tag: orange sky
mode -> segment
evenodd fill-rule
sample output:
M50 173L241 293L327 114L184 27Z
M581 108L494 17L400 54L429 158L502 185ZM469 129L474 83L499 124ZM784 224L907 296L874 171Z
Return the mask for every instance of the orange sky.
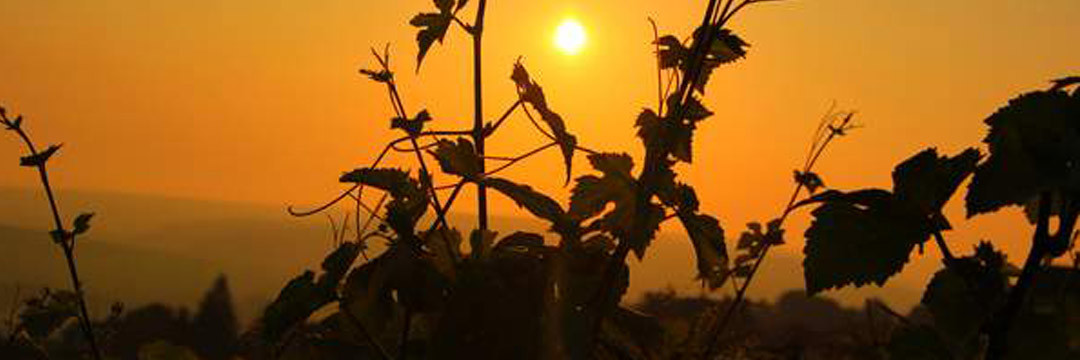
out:
M425 0L389 1L36 0L0 2L0 104L27 116L28 126L39 142L65 142L61 155L52 162L57 187L98 189L278 204L319 202L335 193L340 172L369 163L383 142L399 134L388 129L391 112L383 88L356 75L357 68L374 66L368 47L391 43L405 104L411 113L425 107L437 118L431 127L446 128L471 124L471 47L463 33L453 28L444 45L432 48L419 75L415 73L415 30L406 24L414 13L434 7ZM1080 3L1074 0L980 1L794 0L751 7L734 20L730 27L752 44L748 58L715 73L705 101L718 114L699 126L695 141L695 165L679 172L698 189L705 209L720 218L732 239L748 220L765 220L776 215L791 190L791 170L800 164L816 121L832 101L857 111L862 128L830 149L818 170L828 185L839 188L888 185L893 165L932 144L949 153L978 144L986 132L981 120L1019 92L1044 87L1051 78L1080 74L1080 51L1074 35L1080 34ZM490 1L484 47L485 114L496 118L515 98L508 75L519 55L548 94L548 100L584 145L601 150L641 153L631 125L643 106L655 106L655 76L648 15L658 20L662 32L685 36L699 20L705 1ZM967 224L950 236L963 245L979 238L1010 238L1002 244L1019 258L1027 230L1012 212ZM552 151L506 174L511 178L533 180L536 187L566 199L557 152ZM589 43L578 57L563 56L551 45L551 36L560 19L577 17L589 32ZM542 143L519 118L489 144L490 153L512 155ZM0 186L33 186L37 177L14 163L22 150L12 138L0 142L9 166L0 166ZM959 196L949 205L954 224L963 224ZM794 218L788 234L801 234L807 215ZM504 200L495 199L495 212L518 211ZM578 174L588 165L578 157ZM801 245L784 247L798 253Z

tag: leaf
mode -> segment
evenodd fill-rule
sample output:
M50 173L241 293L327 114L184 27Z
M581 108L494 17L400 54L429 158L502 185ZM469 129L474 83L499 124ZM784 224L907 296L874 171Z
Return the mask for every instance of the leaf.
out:
M812 212L814 220L806 232L804 271L807 292L812 295L823 290L851 285L859 287L871 283L882 285L887 279L901 270L914 246L927 240L930 233L908 214L904 213L887 191L880 190L864 191L846 199L827 201Z
M664 211L662 207L656 204L650 203L641 214L635 213L634 221L643 223L640 228L643 232L632 232L635 230L634 223L619 223L614 233L622 239L627 239L631 242L630 246L639 260L643 259L646 250L650 244L664 219ZM613 212L608 215L615 214Z
M347 312L360 321L367 332L374 334L382 333L391 319L394 311L394 302L389 285L389 272L386 265L387 259L381 256L352 270L346 279L342 291L342 299L339 304L340 311Z
M374 187L389 193L394 197L405 197L419 191L419 186L415 180L411 179L406 171L400 169L390 168L360 168L343 174L340 178L340 182L358 183Z
M661 69L675 68L679 66L686 60L690 53L690 50L683 46L681 42L674 36L670 35L666 35L654 41L654 44L659 45L660 49L658 54L659 60L659 65Z
M970 148L951 158L938 155L936 149L930 147L898 165L893 172L894 192L898 199L917 208L922 212L928 214L934 214L939 213L944 205L952 196L963 180L973 173L977 163L981 156L978 150Z
M67 290L51 291L45 289L39 297L34 297L27 300L18 315L20 324L27 333L34 339L44 339L57 330L70 320L75 320L78 315L78 298L75 293Z
M1080 183L1080 173L1074 170L1075 164L1080 163L1080 123L1074 119L1080 118L1080 98L1071 97L1062 90L1030 92L1015 98L984 121L990 128L988 135L983 141L989 148L990 155L976 170L966 198L968 216L991 212L1008 205L1022 205L1043 191L1053 191L1060 190L1075 191Z
M560 115L552 111L548 106L542 89L530 76L519 60L514 67L511 78L515 83L522 100L532 105L540 115L542 120L548 125L563 155L566 171L565 183L569 183L571 173L573 153L577 146L577 139L566 130L565 122Z
M32 155L27 156L20 158L20 165L26 167L35 167L44 166L49 159L61 148L62 144L58 145L50 145L47 149Z
M293 279L281 290L276 298L264 311L262 319L264 339L273 342L278 340L292 328L307 319L318 309L334 301L337 297L337 287L341 281L359 253L359 245L347 242L341 245L325 258L322 264L323 274L316 279L315 273L309 270Z
M455 5L455 0L433 0L438 10L439 9L441 13L450 13Z
M483 161L476 152L472 142L464 138L458 138L456 143L452 141L443 139L438 141L435 151L430 153L438 160L443 172L459 176L472 181L478 180L482 174Z
M470 234L471 257L475 259L482 258L492 246L496 237L497 237L498 233L490 230L481 231L480 229L474 229Z
M717 34L717 38L712 42L709 51L709 55L714 59L718 61L722 64L730 63L744 57L747 52L745 48L750 45L729 29L720 29Z
M393 78L393 74L388 70L378 70L378 71L366 69L360 69L359 72L364 75L368 76L372 80L381 83L387 83L391 82Z
M659 151L663 150L663 146L667 131L661 118L651 109L644 109L639 115L634 125L638 128L637 135L642 141L648 151Z
M580 221L588 219L602 212L606 205L611 202L616 202L616 210L626 214L632 215L632 210L627 211L635 205L636 182L630 174L633 164L632 160L629 155L623 154L598 153L588 156L594 168L602 172L604 177L599 177L590 175L579 177L571 195L569 213L571 218Z
M524 208L535 216L553 223L558 228L568 223L569 219L566 213L556 201L541 193L537 192L527 185L522 185L514 183L508 180L495 177L490 177L483 180L484 184L502 193L513 200L520 206Z
M431 121L431 117L426 109L420 111L413 119L405 119L398 117L391 119L391 129L401 129L411 136L418 136L423 130L425 123Z
M817 189L825 187L825 185L823 181L819 175L813 172L803 172L796 170L794 172L794 178L796 183L806 188L811 194L815 193Z
M720 288L730 275L729 264L729 259L726 249L723 230L718 220L708 215L688 214L679 217L693 244L697 258L698 278L702 280L712 289Z
M435 41L442 42L453 18L452 14L445 12L439 13L421 13L413 17L410 21L410 25L421 28L416 37L419 49L417 57L417 70L418 72L426 54Z
M78 215L74 221L73 226L72 235L79 235L84 233L89 230L90 226L90 221L94 214L95 213L83 213Z

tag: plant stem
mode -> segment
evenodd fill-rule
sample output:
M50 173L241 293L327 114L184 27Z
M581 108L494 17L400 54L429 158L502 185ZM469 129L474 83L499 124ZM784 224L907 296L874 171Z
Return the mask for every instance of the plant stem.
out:
M474 114L473 139L477 153L482 160L485 155L485 137L483 125L482 80L482 36L484 29L484 20L487 0L479 0L476 18L472 26L474 74ZM478 217L478 228L483 234L488 228L488 215L486 186L481 180L477 183ZM485 173L485 161L480 160L480 173Z
M1042 260L1047 253L1049 242L1051 241L1049 233L1049 219L1051 215L1051 197L1049 192L1040 193L1038 216L1035 234L1032 241L1032 245L1024 266L1015 286L1010 290L1008 299L1005 305L996 315L990 328L988 349L986 357L987 360L1000 360L1005 358L1008 348L1007 344L1009 332L1017 315L1021 310L1028 291L1032 286L1035 275L1041 268Z
M59 239L58 243L63 250L74 292L75 292L80 312L80 323L82 331L87 340L94 359L98 360L102 359L93 331L80 281L78 276L74 252L75 240L75 234L69 235L62 222L55 197L49 179L45 163L44 161L36 166L50 206L55 228L54 232L59 235L53 239ZM18 134L25 144L32 156L38 155L36 149L28 135L20 126L11 128Z

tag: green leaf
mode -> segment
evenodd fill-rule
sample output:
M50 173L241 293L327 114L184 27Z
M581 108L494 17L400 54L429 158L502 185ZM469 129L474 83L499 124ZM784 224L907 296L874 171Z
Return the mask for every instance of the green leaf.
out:
M440 13L421 13L415 16L410 20L410 24L415 27L421 28L416 37L419 50L417 57L417 70L418 72L423 60L432 45L437 39L441 44L454 16L446 11Z
M26 167L35 167L44 166L49 159L61 148L62 144L58 145L51 145L45 150L32 155L27 156L20 158L20 165Z
M914 246L929 239L929 231L923 226L919 226L920 221L904 211L886 190L864 190L856 193L838 195L833 191L822 193L837 196L833 201L827 201L812 212L814 220L806 232L804 271L807 292L813 294L831 288L838 288L848 285L862 286L871 283L882 285L887 279L901 270Z
M678 216L693 243L697 260L698 273L697 277L702 280L712 289L716 289L722 286L730 274L729 266L729 259L726 249L723 230L718 220L708 215L692 214Z
M444 139L438 141L436 145L436 150L432 154L438 161L443 172L450 174L459 176L472 181L476 181L482 174L483 161L476 152L472 142L464 138L458 138L456 142Z
M514 183L508 180L495 177L490 177L483 180L484 184L502 193L513 200L520 206L524 208L535 216L553 223L558 228L570 222L566 213L556 201L545 195L534 190L529 186Z
M89 230L90 226L90 221L94 214L95 213L83 213L78 215L74 221L73 226L72 235L79 235L84 233Z
M1031 92L1009 101L1008 105L998 110L984 122L991 128L983 142L989 146L990 156L976 170L966 198L968 217L992 211L1008 205L1022 205L1043 191L1054 191L1058 190L1077 191L1080 183L1080 172L1075 170L1075 164L1080 163L1080 122L1075 120L1080 117L1080 98L1071 97L1062 90Z

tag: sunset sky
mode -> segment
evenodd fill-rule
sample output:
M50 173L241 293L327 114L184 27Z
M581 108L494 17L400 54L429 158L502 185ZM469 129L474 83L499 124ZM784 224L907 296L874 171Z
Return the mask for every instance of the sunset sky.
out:
M376 66L368 48L390 45L406 108L413 113L425 108L434 115L430 128L449 129L471 125L471 43L458 27L431 50L417 74L415 32L406 22L416 13L434 8L429 0L371 1L161 0L5 0L0 3L0 104L27 117L27 127L40 143L64 142L65 146L52 164L56 187L96 189L281 205L318 203L337 194L339 173L369 163L387 140L400 135L388 128L392 112L382 87L356 74L359 68ZM982 120L1020 92L1046 87L1051 79L1080 73L1080 0L958 0L950 1L840 0L794 0L748 7L729 26L751 45L747 58L716 71L704 99L717 114L697 128L693 167L679 167L679 173L698 189L705 210L718 216L732 239L747 221L775 218L792 190L792 170L802 163L816 122L834 101L840 109L855 109L861 128L829 149L817 170L831 188L889 187L892 166L930 145L950 154L979 144L986 132ZM485 115L494 119L516 100L509 70L519 56L543 88L553 109L559 112L582 144L598 150L642 153L632 124L642 108L656 106L656 72L648 16L656 20L662 32L684 37L699 22L706 0L490 1L484 47ZM1014 211L964 223L960 191L947 213L962 230L948 235L963 253L978 238L999 239L1015 260L1023 256L1028 230ZM557 152L552 150L505 174L511 179L524 180L562 200L567 198ZM487 145L491 154L514 155L544 144L521 116ZM13 137L4 136L0 146L0 186L35 186L36 176L15 163L23 150ZM570 57L552 43L557 26L568 17L581 22L589 39L580 52ZM792 218L788 251L800 252L807 213ZM499 197L493 204L495 213L512 214L520 210ZM588 163L579 155L574 173L585 174ZM474 204L470 194L460 204Z

